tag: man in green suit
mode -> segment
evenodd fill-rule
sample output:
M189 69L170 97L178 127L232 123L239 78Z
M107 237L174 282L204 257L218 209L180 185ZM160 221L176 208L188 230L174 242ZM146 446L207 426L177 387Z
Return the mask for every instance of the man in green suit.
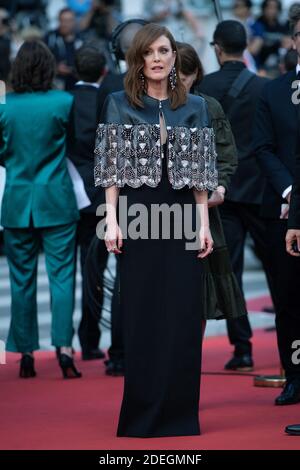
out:
M25 42L18 54L12 69L12 84L14 92L7 95L5 105L0 105L0 163L6 167L6 181L2 203L1 222L4 228L4 244L10 270L11 292L12 299L11 310L12 317L7 344L7 350L23 353L20 373L23 377L35 375L33 367L26 367L26 355L33 359L32 352L39 348L37 320L36 287L38 254L41 246L44 250L50 286L52 318L52 344L60 349L63 354L69 355L71 362L72 320L74 304L75 260L75 238L78 213L71 180L67 168L65 153L66 126L72 103L72 97L66 93L50 89L54 73L54 60L49 50L40 41Z

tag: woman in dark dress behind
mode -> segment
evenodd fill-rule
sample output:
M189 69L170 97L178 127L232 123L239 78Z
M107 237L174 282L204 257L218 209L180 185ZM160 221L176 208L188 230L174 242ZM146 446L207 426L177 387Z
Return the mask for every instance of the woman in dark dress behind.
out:
M142 28L136 35L127 57L129 68L125 84L125 92L114 93L107 98L98 130L95 154L95 184L106 188L106 231L105 238L107 249L120 256L120 304L124 316L125 366L125 386L117 436L154 437L200 434L198 415L201 363L201 315L203 275L202 259L211 253L213 244L209 227L207 200L207 191L217 188L216 157L213 132L210 126L205 100L199 96L186 95L184 87L178 78L178 60L175 40L166 28L150 23ZM152 215L160 209L162 214L159 220ZM187 244L193 240L193 247Z

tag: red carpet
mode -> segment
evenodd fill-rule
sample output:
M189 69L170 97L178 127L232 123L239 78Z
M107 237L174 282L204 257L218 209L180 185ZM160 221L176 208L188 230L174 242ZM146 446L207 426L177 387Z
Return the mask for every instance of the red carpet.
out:
M247 308L249 312L262 312L262 310L264 307L268 307L272 306L272 301L269 295L263 295L265 296L256 297L247 301Z
M100 361L84 362L77 361L85 377L75 381L64 381L61 376L53 354L41 352L36 355L37 378L24 380L17 378L19 364L16 359L16 355L8 354L7 365L0 365L0 413L1 418L0 449L121 449L159 449L174 450L195 449L199 450L214 449L300 449L300 437L288 436L283 433L285 425L300 422L300 404L283 407L275 407L272 402L281 389L256 388L252 385L253 377L227 374L221 375L203 375L202 379L200 412L202 436L192 437L144 439L116 438L115 434L122 391L122 378L109 378L104 375L104 366ZM254 357L256 365L255 373L278 373L275 334L255 330L254 343ZM203 366L203 372L222 372L224 363L231 356L227 338L218 337L205 339Z

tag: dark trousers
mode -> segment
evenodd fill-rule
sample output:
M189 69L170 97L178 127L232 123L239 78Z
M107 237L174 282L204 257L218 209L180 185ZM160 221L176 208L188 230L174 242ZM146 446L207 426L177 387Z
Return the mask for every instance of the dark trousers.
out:
M96 226L101 220L92 213L81 213L81 218L78 225L77 240L80 250L80 259L83 282L82 291L82 316L78 332L81 347L84 352L98 347L101 335L101 330L99 324L104 292L104 272L107 266L108 254L104 241L96 237ZM108 352L110 359L115 360L121 360L123 357L123 328L119 303L119 264L117 256L116 275L114 283L111 307L111 336L112 342Z
M81 212L77 230L77 243L80 248L80 262L82 277L82 302L81 300L82 314L78 332L79 340L83 352L87 352L93 349L98 348L101 335L101 332L99 324L99 319L93 315L89 304L86 300L84 284L85 282L84 268L89 247L94 236L95 236L97 223L99 222L99 218L93 213L87 213ZM105 266L106 264L107 254L106 250L103 250L103 258L105 258Z
M266 274L272 298L274 292L272 280L266 252L267 243L266 232L266 221L259 216L260 206L256 204L250 204L227 201L220 207L220 212L227 244L230 254L233 270L243 293L242 276L244 268L244 252L246 237L249 232L254 242L255 251L262 263ZM252 347L250 339L252 336L252 332L249 320L247 316L243 316L237 319L227 320L227 328L230 343L235 346L235 355L238 356L245 354L252 354Z
M116 256L117 261L116 268L116 277L115 281L113 294L111 308L111 346L108 351L108 354L111 360L116 361L122 361L124 358L124 331L123 318L121 314L119 284L120 286L120 275L119 258L120 257Z
M274 286L277 292L276 301L276 325L278 346L281 362L286 374L286 378L291 378L296 377L300 379L300 364L293 363L292 354L296 353L296 363L299 356L296 352L300 345L292 347L294 341L300 341L300 259L288 255L285 248L285 239L287 228L287 220L270 220L267 225L268 245L268 253L270 261L270 267L274 276Z

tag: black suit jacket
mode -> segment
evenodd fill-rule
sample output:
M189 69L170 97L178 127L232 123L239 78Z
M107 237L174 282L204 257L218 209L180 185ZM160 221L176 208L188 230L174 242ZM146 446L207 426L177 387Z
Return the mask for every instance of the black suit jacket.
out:
M121 74L108 73L105 77L102 83L99 93L99 98L100 108L102 109L107 96L114 92L121 91L124 89L124 83L125 73Z
M96 131L100 118L100 114L101 110L100 105L99 89L91 85L76 85L74 89L70 92L74 97L73 106L71 112L68 131L67 146L67 155L73 163L82 177L87 195L91 201L91 205L81 211L86 212L95 213L97 206L105 201L103 188L95 188L94 181L94 152L96 135Z
M295 161L294 178L293 182L291 198L288 223L288 228L300 229L300 157L299 140L298 144ZM298 106L297 108L298 126L298 130L300 134L300 106Z
M229 119L234 136L238 152L238 168L231 180L226 199L237 202L260 204L262 200L264 180L252 149L252 130L257 102L263 87L268 80L260 77L254 76L246 85L239 95L234 101L230 108ZM226 114L229 102L227 94L236 78L245 67L244 63L237 61L228 61L223 65L219 71L206 75L199 86L200 91L217 99L221 104Z
M265 217L274 218L279 218L281 211L281 204L288 202L281 197L284 190L292 184L295 171L295 156L298 150L298 132L299 123L297 113L297 107L292 101L292 95L296 91L292 88L292 84L296 79L296 72L292 71L268 83L264 88L257 107L256 121L254 132L254 149L259 163L266 178L266 185L263 198L262 212Z

